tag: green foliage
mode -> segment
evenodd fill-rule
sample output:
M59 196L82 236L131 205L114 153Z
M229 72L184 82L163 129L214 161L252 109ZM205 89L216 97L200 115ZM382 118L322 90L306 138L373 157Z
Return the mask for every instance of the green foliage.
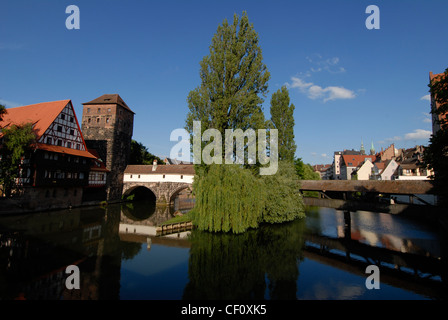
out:
M296 158L294 161L294 168L295 166L296 173L300 180L321 180L320 174L314 171L311 165L310 164L306 164L300 159L302 158ZM304 191L303 194L306 197L319 197L319 193L316 191Z
M0 105L0 121L2 121L4 114L6 114L7 111L5 106L1 104ZM0 128L1 130L1 126Z
M307 164L304 164L301 158L297 158L294 160L294 164L296 171L296 172L300 180L321 180L320 175L319 173L315 172L314 171L311 165Z
M299 183L293 167L287 163L280 162L277 174L269 176L256 176L248 169L235 165L211 165L198 173L192 186L196 195L195 208L191 211L194 224L201 230L216 232L226 232L241 233L251 228L257 228L260 223L280 223L304 217L304 206L299 191Z
M439 204L448 208L448 185L446 182L448 178L448 120L446 116L437 121L440 125L440 130L431 136L429 145L424 152L424 162L429 168L434 170L433 182L434 190L439 196ZM448 67L441 77L429 84L431 94L435 101L439 104L439 108L433 108L431 112L437 115L446 115L448 111Z
M0 164L0 183L3 187L3 191L6 197L10 197L13 190L17 189L16 180L19 176L20 162L32 148L35 141L35 135L33 131L32 124L25 124L21 126L14 125L10 127L2 129L3 138L3 142L0 149L0 155L1 159Z
M442 129L431 136L429 146L424 151L424 162L429 168L434 170L433 183L435 193L439 196L439 204L448 208L448 183L447 185L448 177L448 129Z
M201 85L188 94L188 105L189 111L186 122L186 128L191 134L193 130L193 121L202 121L202 132L207 128L217 128L223 135L226 129L240 129L244 130L248 128L257 129L262 128L265 124L262 107L263 99L267 91L267 85L270 75L262 60L262 52L259 46L258 35L249 21L245 11L240 19L235 13L232 25L226 19L218 28L212 39L209 55L204 57L200 64Z
M294 166L290 163L284 161L279 163L278 172L274 175L263 176L259 178L262 179L264 186L266 195L265 200L265 208L263 212L263 221L270 223L280 223L285 221L289 221L304 217L304 207L299 190L300 186L299 180L296 174Z
M296 149L296 145L294 141L294 117L293 115L295 107L293 104L290 104L290 99L288 89L284 86L272 95L270 111L271 115L271 123L273 128L278 130L278 150L279 160L285 160L293 162Z
M261 220L261 216L264 204L264 189L260 180L255 177L250 171L237 165L217 165L213 164L206 169L202 175L195 177L193 187L196 197L193 212L194 222L200 230L205 230L215 232L229 232L240 233L245 231L249 228L256 228Z
M132 139L131 144L130 161L129 163L133 165L152 165L154 160L157 160L158 165L159 164L163 164L163 161L158 157L150 153L147 148L143 144L138 142Z

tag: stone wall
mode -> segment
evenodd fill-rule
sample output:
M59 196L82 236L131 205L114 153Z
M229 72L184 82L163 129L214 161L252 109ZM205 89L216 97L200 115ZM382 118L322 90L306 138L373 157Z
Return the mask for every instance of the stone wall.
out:
M172 201L172 197L177 193L187 188L191 188L191 184L187 183L167 182L152 182L148 183L134 182L125 182L123 186L123 195L130 195L132 192L132 190L138 187L145 187L152 191L156 197L156 204L168 204Z

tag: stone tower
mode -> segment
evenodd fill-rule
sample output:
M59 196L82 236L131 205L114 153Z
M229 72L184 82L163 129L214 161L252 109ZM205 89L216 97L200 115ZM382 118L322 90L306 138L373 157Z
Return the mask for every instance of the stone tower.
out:
M107 200L112 201L121 199L123 183L123 174L129 160L133 129L134 113L126 104L118 94L106 94L89 102L83 103L82 127L82 131L86 144L89 149L95 149L106 166L110 171L107 178Z

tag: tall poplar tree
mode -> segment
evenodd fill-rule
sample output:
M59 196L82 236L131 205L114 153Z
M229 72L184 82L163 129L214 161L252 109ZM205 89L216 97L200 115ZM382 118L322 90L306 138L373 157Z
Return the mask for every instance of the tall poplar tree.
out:
M190 92L187 99L189 111L186 122L186 128L191 134L193 130L193 121L202 121L202 132L210 128L218 129L223 135L226 129L240 129L245 130L249 128L256 129L264 128L265 122L262 107L263 101L268 89L268 82L270 75L263 61L262 52L259 43L258 35L249 21L247 13L243 12L241 19L235 14L231 24L225 19L213 36L209 55L205 56L200 63L200 76L201 82L200 86Z
M270 109L271 117L271 123L273 128L278 130L278 150L279 160L285 160L293 163L296 149L296 145L294 139L294 117L293 115L295 107L293 104L290 104L290 99L288 89L284 86L271 96L271 105Z

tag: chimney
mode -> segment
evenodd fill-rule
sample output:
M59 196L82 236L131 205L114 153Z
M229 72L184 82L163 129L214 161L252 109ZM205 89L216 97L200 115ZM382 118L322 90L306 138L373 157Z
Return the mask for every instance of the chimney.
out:
M158 160L154 159L152 169L152 171L156 171L157 167L157 161Z

